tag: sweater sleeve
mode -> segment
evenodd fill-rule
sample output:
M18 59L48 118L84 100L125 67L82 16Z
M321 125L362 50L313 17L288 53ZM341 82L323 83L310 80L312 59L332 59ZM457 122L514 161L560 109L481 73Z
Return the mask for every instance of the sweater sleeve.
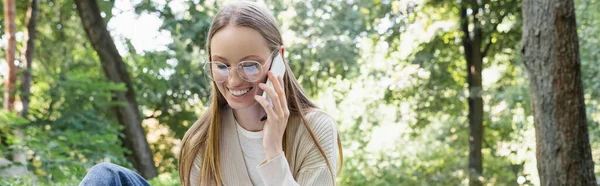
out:
M284 153L268 161L265 161L257 166L259 173L265 184L269 186L274 185L294 186L299 185L335 185L335 180L337 168L337 151L338 147L337 140L337 132L334 121L327 115L320 111L314 111L306 115L307 122L314 132L317 139L329 161L334 176L332 176L323 156L306 130L302 130L304 138L299 143L299 148L309 149L307 154L304 159L297 176L297 180L294 180Z
M200 185L199 181L200 173L200 165L201 159L200 155L196 155L196 156L193 163L190 173L190 178L189 176L190 181L190 185L194 186L199 185Z

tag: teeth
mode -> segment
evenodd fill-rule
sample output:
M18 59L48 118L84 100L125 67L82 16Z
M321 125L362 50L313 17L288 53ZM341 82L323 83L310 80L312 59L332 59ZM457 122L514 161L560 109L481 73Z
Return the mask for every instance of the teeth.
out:
M249 93L250 88L247 89L239 91L231 90L230 89L231 94L235 96L240 96L246 94L248 91Z

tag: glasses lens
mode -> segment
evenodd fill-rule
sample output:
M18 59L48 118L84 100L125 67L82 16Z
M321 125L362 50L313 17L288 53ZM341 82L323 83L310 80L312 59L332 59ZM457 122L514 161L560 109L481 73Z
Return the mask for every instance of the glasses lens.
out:
M211 63L206 63L204 67L205 73L206 74L212 79L215 81L220 82L222 82L228 79L229 71L228 67L224 64L219 62L209 62Z
M253 82L259 80L261 76L262 68L261 64L257 62L253 61L244 61L239 64L239 68L240 70L238 72L240 76L241 77L245 80L251 82Z

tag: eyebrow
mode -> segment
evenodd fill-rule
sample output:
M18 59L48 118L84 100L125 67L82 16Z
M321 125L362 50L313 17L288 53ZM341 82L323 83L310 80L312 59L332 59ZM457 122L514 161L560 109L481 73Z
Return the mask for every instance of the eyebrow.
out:
M259 60L264 60L263 58L257 55L249 55L244 57L240 59L239 60L239 61L243 61L251 58L255 58ZM218 58L222 60L224 61L222 62L227 62L229 61L225 58L217 55L213 55L213 58Z

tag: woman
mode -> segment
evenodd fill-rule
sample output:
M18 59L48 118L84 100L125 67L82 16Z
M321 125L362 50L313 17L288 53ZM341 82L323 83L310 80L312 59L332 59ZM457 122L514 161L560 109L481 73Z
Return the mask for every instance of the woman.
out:
M179 172L181 185L335 185L335 177L342 160L341 147L334 120L318 108L310 101L286 64L284 77L276 77L268 71L276 55L285 55L282 37L275 18L268 9L251 2L238 2L227 5L218 12L213 21L208 34L207 47L210 63L205 64L205 70L212 80L212 102L209 109L202 116L186 133L183 139L179 160ZM95 170L110 170L114 172L129 171L121 168L114 171L114 165L105 163L93 168L88 175ZM262 95L264 90L272 101L270 105ZM272 82L273 87L265 85L267 79ZM107 174L100 171L95 174ZM266 115L267 120L261 120Z

